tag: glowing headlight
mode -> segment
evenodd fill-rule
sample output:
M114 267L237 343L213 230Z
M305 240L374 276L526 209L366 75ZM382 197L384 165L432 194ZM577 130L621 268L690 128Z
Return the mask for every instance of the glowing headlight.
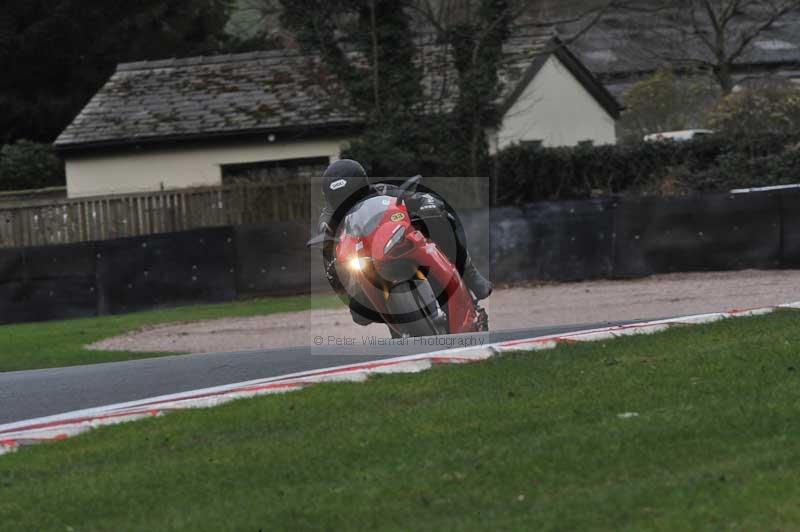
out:
M350 259L347 264L348 268L352 271L360 271L365 267L366 260L358 257L353 257L355 258Z

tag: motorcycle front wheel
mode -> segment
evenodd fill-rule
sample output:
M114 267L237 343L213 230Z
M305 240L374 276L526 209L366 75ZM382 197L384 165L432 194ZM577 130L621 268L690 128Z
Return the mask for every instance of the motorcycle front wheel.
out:
M415 279L393 287L386 302L386 306L389 312L384 318L394 338L402 336L430 336L447 334L446 326L441 326L442 319L437 319L438 307L436 297L428 281Z

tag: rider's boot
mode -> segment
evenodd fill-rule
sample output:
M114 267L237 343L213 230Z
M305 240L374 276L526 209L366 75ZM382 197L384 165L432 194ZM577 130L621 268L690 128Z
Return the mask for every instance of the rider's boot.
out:
M464 268L463 279L466 285L478 300L482 300L488 298L491 294L493 290L493 284L480 273L469 256L468 256L465 262Z

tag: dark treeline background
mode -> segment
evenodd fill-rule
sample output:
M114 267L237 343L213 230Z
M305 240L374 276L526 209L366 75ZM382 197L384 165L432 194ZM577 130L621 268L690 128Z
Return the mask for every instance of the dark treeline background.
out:
M571 21L562 37L579 36L611 12L629 11L650 19L653 6L661 4L664 20L673 21L678 5L661 0L297 0L1 0L0 19L0 191L63 185L63 166L50 145L121 62L288 47L316 52L345 87L349 103L361 113L367 127L345 154L362 161L373 176L426 174L446 176L495 174L503 186L496 199L512 201L582 197L620 192L673 194L717 190L736 185L783 184L800 176L800 146L795 134L800 123L800 90L794 85L750 89L727 95L717 90L702 99L666 70L634 85L626 95L627 110L622 117L622 146L542 149L516 145L495 159L489 157L485 132L499 125L498 100L502 90L502 45L515 30L538 31L567 28L557 21ZM427 91L416 56L419 35L447 46L454 58L452 82L457 88L453 99L439 101ZM753 13L733 13L749 34L727 36L732 43L750 43L788 8L800 9L800 0L754 0L747 4ZM640 147L642 133L705 125L720 132L719 139L683 147ZM687 0L685 4L703 14L701 0ZM708 68L690 74L709 77ZM650 37L644 24L640 29L648 43ZM737 45L736 50L746 51L751 44ZM698 111L698 101L710 109ZM732 0L713 0L714 6Z
M224 32L231 8L231 0L141 0L134 2L123 0L4 0L0 9L0 138L0 144L9 144L21 139L45 143L52 142L111 74L118 62L218 52L233 44Z
M422 171L455 175L485 175L489 169L484 130L496 124L495 101L501 88L498 73L501 48L513 21L528 3L520 0L471 0L452 4L413 0L148 0L133 2L119 0L7 0L0 12L0 151L0 189L32 188L63 184L63 170L48 146L102 85L120 62L242 51L286 46L318 53L346 87L349 103L363 115L366 125L363 137L353 145L351 155L361 158L374 175L403 175ZM415 36L422 29L454 50L460 95L449 120L431 119L430 104L424 93L420 68L415 62ZM230 31L231 14L255 20L262 26L247 36Z

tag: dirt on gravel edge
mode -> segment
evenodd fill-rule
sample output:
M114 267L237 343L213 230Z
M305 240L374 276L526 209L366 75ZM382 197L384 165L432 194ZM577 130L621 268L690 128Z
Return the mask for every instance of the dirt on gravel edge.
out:
M800 300L800 270L748 270L734 272L685 273L654 276L642 279L621 281L607 280L575 283L517 286L498 289L485 303L490 319L490 329L497 330L542 326L591 323L646 318L654 318L774 305ZM388 337L387 327L379 324L362 327L352 323L347 308L275 314L259 317L221 319L190 323L169 324L147 328L95 343L86 347L98 350L119 350L141 352L206 353L311 345L314 337Z

